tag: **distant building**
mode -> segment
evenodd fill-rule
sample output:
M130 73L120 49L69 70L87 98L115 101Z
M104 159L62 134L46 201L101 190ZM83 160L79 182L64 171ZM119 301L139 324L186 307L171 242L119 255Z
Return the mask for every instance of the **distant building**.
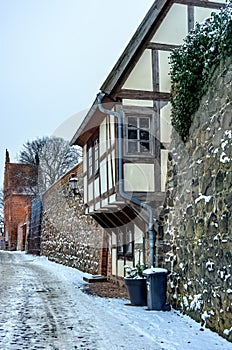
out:
M6 149L4 180L4 228L5 250L25 250L25 237L27 229L29 213L29 206L34 195L33 192L33 187L35 186L37 177L37 171L35 166L23 164L11 163L9 153Z

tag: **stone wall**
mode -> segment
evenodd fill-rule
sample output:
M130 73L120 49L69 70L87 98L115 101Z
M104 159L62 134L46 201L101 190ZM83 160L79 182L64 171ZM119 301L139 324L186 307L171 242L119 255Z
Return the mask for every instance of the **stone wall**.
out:
M216 68L210 83L210 88L202 100L199 110L194 116L189 139L184 145L173 132L171 151L169 155L168 165L167 195L161 219L161 227L158 239L157 250L162 251L164 255L159 255L160 263L171 271L168 284L169 300L173 306L184 311L202 324L202 328L209 327L232 342L232 213L232 73L231 58Z
M30 223L27 238L27 250L26 248L27 253L37 255L41 254L40 253L41 232L42 214L42 210L43 210L42 206L42 202L40 196L35 197L31 202Z
M68 182L72 172L75 173L79 180L79 184L82 189L82 163L69 172L51 187L43 196L42 202L43 208L41 247L41 254L47 256L50 260L70 266L92 274L101 274L104 270L104 264L102 264L102 255L104 250L103 243L103 232L99 225L89 216L84 215L84 205L80 202L78 194L75 198L69 188Z

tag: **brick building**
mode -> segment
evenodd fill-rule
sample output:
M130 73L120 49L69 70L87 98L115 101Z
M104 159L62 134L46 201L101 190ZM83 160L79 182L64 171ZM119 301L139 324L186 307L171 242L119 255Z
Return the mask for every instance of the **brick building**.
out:
M25 235L27 230L25 225L29 224L27 219L29 207L31 200L33 197L33 186L35 186L36 180L36 169L34 166L23 164L11 163L9 153L6 149L4 180L4 230L5 246L7 250L25 250Z

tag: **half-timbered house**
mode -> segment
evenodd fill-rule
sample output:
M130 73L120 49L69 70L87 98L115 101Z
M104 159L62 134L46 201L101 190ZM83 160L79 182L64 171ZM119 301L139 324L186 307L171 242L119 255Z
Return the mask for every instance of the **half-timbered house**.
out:
M108 233L108 239L106 243L111 259L111 272L113 276L124 276L124 265L136 265L138 261L145 262L151 265L155 264L154 251L155 234L157 229L156 222L165 194L165 185L171 128L169 96L170 92L169 57L172 50L181 44L190 30L194 28L196 22L201 22L213 12L218 11L227 1L179 0L156 0L135 33L131 40L100 89L101 90L72 139L71 144L81 146L83 151L84 201L86 208L85 214L92 216Z

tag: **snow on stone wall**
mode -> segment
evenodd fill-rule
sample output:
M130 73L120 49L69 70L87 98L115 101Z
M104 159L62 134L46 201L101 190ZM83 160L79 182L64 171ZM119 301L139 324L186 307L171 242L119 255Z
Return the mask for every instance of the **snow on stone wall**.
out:
M167 195L163 212L161 216L161 227L159 239L159 247L162 242L162 252L159 256L160 262L171 271L168 289L171 303L202 323L202 327L209 327L232 342L232 266L232 149L232 71L231 58L215 69L209 90L202 100L199 110L194 116L190 132L189 140L184 145L173 133L172 150L169 155L168 166Z
M52 261L76 268L84 272L95 274L101 273L100 266L101 266L102 244L102 230L96 222L89 216L84 215L84 206L79 200L79 196L73 196L69 189L68 181L73 171L78 176L81 189L82 187L82 171L79 165L64 176L47 191L43 196L43 210L42 227L41 250L41 254L48 257Z

